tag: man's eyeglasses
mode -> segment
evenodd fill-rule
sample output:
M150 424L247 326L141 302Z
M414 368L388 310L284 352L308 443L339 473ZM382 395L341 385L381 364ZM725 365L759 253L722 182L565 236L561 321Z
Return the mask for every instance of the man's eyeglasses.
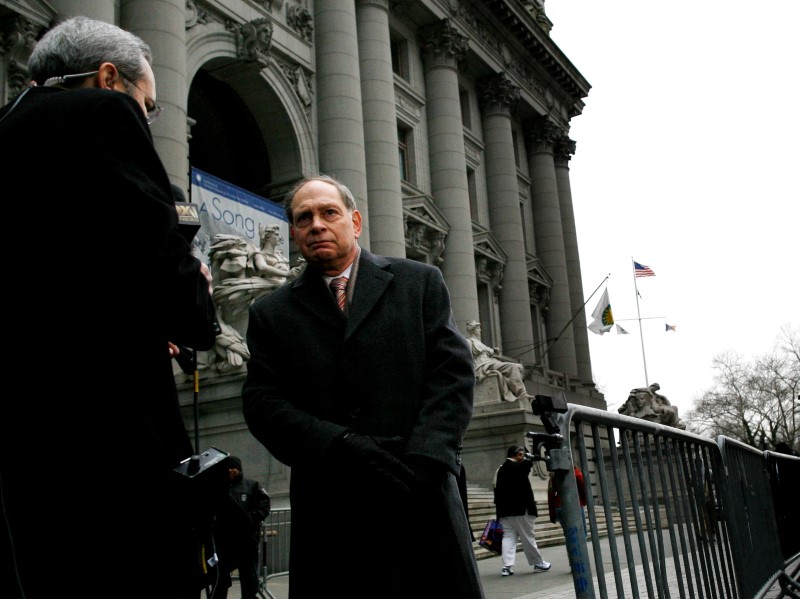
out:
M163 110L162 106L157 103L154 99L135 83L129 79L123 76L122 78L124 82L133 86L141 92L150 103L145 102L146 114L146 119L148 124L152 124L156 120Z
M163 110L162 106L157 103L154 99L131 80L121 75L121 77L126 87L133 86L141 92L150 103L145 102L146 116L146 120L148 124L152 124L156 120ZM96 70L90 72L52 77L44 81L43 86L48 87L63 85L67 80L85 78L96 74L100 71Z

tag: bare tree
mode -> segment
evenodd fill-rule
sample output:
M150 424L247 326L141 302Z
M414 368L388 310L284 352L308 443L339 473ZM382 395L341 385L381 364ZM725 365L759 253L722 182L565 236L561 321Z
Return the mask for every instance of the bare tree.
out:
M685 419L689 431L710 436L724 435L762 449L774 449L778 443L785 443L796 452L800 451L800 351L800 329L785 325L782 329L771 352L748 362L739 354L727 352L717 355L712 362L712 367L715 372L714 385L695 400Z

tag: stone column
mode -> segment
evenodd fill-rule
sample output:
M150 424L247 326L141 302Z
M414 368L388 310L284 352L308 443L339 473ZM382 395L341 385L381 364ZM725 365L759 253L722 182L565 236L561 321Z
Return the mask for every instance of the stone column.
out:
M367 188L364 128L355 5L354 0L316 0L315 5L315 45L317 72L316 76L318 132L318 158L321 172L333 176L346 184L353 194L363 218L363 230L359 242L365 249L370 249L370 225Z
M356 0L356 10L360 64L366 162L366 178L370 209L370 227L371 249L378 254L405 257L405 234L403 218L403 204L398 153L397 118L394 97L394 79L392 66L388 19L389 0Z
M578 375L583 384L593 384L587 327L586 313L577 237L569 175L569 161L574 153L576 146L575 142L565 135L559 138L554 145L554 159L557 185L560 205L566 262L569 284L571 310L573 315L580 313L572 323Z
M553 281L549 297L549 309L546 313L547 341L549 365L551 370L577 377L577 366L572 325L572 312L561 215L553 152L553 145L560 135L558 128L546 118L541 118L530 124L529 139L529 168L531 179L531 194L537 255Z
M457 72L458 61L466 55L469 41L452 27L451 23L446 20L420 30L424 62L432 194L437 206L442 212L450 225L442 270L450 292L455 320L462 332L466 333L466 321L479 318L475 263L466 167L466 161Z
M153 55L153 67L156 83L156 99L165 109L156 122L150 126L156 148L172 182L187 191L189 187L189 171L187 119L188 90L186 76L186 62L185 5L184 0L153 0L146 2L135 0L122 0L120 4L120 26L144 39L151 47Z
M520 98L520 90L503 74L480 79L478 83L483 121L483 132L486 175L489 201L490 228L508 256L505 266L499 307L502 336L503 353L512 357L518 357L524 362L532 364L535 355L532 350L534 343L533 338L522 219L511 123L511 112Z
M115 14L114 0L50 0L49 3L58 14L57 23L75 16L84 16L116 25Z

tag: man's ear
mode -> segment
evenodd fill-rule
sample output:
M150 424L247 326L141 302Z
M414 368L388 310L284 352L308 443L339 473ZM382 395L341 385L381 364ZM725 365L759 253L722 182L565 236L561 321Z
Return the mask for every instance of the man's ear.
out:
M353 222L355 237L357 240L360 235L362 230L362 217L359 211L357 209L353 211L352 219L353 217Z
M115 90L117 83L121 83L121 77L115 65L110 62L102 62L98 69L98 73L96 76L96 88Z

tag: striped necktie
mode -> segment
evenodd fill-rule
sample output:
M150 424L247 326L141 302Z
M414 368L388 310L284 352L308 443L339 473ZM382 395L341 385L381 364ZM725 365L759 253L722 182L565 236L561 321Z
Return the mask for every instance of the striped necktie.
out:
M346 277L339 277L331 280L329 285L335 297L340 310L344 311L346 299L346 289L348 278Z

